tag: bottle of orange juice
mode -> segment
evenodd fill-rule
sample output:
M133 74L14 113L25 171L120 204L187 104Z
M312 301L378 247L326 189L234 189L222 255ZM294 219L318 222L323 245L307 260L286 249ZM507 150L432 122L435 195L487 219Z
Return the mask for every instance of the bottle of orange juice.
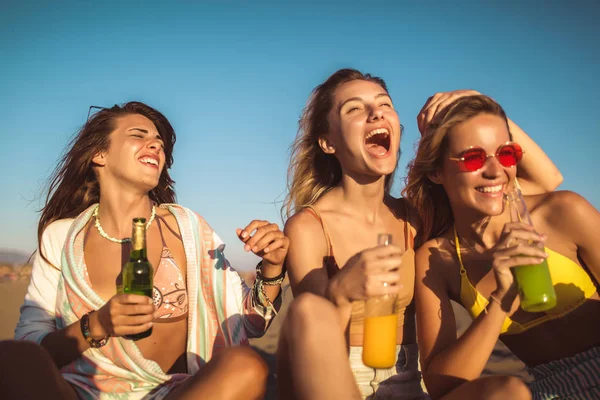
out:
M391 368L396 364L397 318L397 295L385 295L366 300L365 303L363 347L362 359L364 364L372 368L379 369ZM378 237L378 245L384 245L391 244L391 234L380 234Z

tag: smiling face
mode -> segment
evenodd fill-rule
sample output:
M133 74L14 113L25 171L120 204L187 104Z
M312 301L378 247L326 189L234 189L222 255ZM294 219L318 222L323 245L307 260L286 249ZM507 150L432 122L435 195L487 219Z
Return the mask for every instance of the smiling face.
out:
M497 157L488 157L497 153L498 148L510 140L510 137L506 121L499 116L488 114L480 114L454 126L448 134L448 146L444 159L439 179L446 192L455 215L455 219L460 217L457 213L465 212L470 213L476 212L481 216L492 216L501 214L503 210L503 195L509 184L514 181L516 174L516 167L504 167L499 161ZM482 167L476 171L465 171L460 162L449 158L462 158L465 151L472 147L481 147L488 156Z
M397 162L401 131L399 119L389 95L386 90L376 83L364 80L353 80L338 87L334 94L333 105L328 117L330 129L328 134L321 141L321 147L326 153L334 154L341 164L342 170L345 174L351 175L355 174L377 178L393 173Z
M107 151L94 156L94 163L102 167L97 170L101 184L108 179L117 179L138 187L147 192L156 187L165 164L165 156L162 139L154 124L147 118L139 114L129 114L116 119L116 128L110 135L110 145Z

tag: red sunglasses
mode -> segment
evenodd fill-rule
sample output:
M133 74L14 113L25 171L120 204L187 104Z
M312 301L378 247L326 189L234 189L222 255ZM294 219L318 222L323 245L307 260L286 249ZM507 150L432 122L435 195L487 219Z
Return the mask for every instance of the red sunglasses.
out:
M507 168L514 167L522 159L523 151L520 145L514 142L507 142L498 148L495 154L488 155L484 149L479 147L472 147L462 153L462 157L458 158L449 157L450 160L458 162L460 167L463 172L474 172L482 168L489 157L496 157L496 158L502 166Z

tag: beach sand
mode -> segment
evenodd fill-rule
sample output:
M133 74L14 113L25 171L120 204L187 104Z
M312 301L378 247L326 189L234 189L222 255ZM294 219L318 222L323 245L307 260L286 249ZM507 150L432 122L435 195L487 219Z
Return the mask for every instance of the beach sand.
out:
M0 283L0 340L8 339L12 339L14 335L14 330L19 318L19 309L24 299L29 282L19 281L18 281Z
M0 283L0 340L13 338L15 327L19 317L19 308L23 301L27 288L28 282L18 281ZM251 345L266 361L270 368L269 385L266 400L275 399L275 354L280 327L287 311L288 306L292 299L291 291L288 286L284 291L284 295L282 308L269 329L262 338L251 339ZM516 359L504 345L498 343L484 371L484 375L499 374L508 374L520 376L527 379L527 374L524 369L523 363ZM471 321L466 311L454 303L454 309L457 320L457 324L459 335L466 330Z

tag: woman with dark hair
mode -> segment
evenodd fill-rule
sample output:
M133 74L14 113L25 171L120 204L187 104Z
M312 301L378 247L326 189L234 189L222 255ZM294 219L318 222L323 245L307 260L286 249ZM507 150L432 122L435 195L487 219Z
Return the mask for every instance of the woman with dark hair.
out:
M600 251L596 241L600 235L600 213L582 197L572 192L562 191L537 194L529 181L517 177L531 157L511 126L502 107L487 96L473 95L457 99L435 117L420 142L416 157L411 164L404 195L421 215L423 244L417 252L415 290L419 346L421 352L424 381L430 394L436 398L484 398L486 386L493 377L479 378L498 338L526 364L534 380L528 385L532 393L522 393L522 398L547 399L600 399L600 304L597 287L600 276ZM556 296L556 306L542 312L524 311L512 272L514 267L538 265L546 259ZM532 224L523 221L511 222L511 211L507 201L515 187L521 187ZM475 320L462 336L457 339L451 300L460 303ZM513 381L513 387L523 387L516 377L504 377ZM533 284L541 283L537 277Z
M172 164L175 133L169 121L158 111L140 102L132 102L102 109L89 119L74 139L51 180L45 206L42 210L38 232L39 248L34 260L32 278L14 337L22 341L1 343L3 383L0 392L7 398L142 398L189 399L196 398L259 399L264 395L267 370L261 358L246 346L249 337L262 336L281 304L279 295L288 240L275 224L256 220L236 232L246 249L262 257L254 287L249 289L223 256L224 244L201 216L175 203L174 183L168 172ZM115 294L122 268L129 255L132 218L145 217L148 261L154 266L153 298L132 294ZM135 341L124 337L147 331L152 326L151 336Z
M324 370L338 364L338 382L347 382L352 373L360 389L346 387L348 397L391 399L419 399L427 397L421 389L413 303L415 238L420 228L418 213L406 200L390 196L391 181L399 159L402 127L386 85L382 79L351 69L343 69L336 72L314 90L300 120L298 135L293 145L288 177L288 195L283 206L287 219L285 231L291 242L286 264L295 298L281 336L278 356L280 392L284 398L327 398L341 390ZM395 367L375 370L362 363L364 299L387 294L398 295L397 360ZM540 191L553 190L560 182L560 175L547 157L522 131L518 130L532 155L523 172L530 172ZM421 126L453 99L466 95L468 90L437 94L428 101L419 118ZM329 345L315 355L320 361L315 363L298 356L311 346L311 339L317 331L327 336ZM349 348L351 372L347 363L341 365L329 360L339 360L339 347L332 344L337 340L344 342ZM331 301L337 317L326 322L314 315L322 312L331 314L331 308L323 306L323 297ZM392 233L393 245L377 246L378 233ZM497 381L487 387L491 391L505 387L504 382ZM287 325L305 327L312 335L305 335L304 330L290 329ZM339 338L332 337L331 326L336 326ZM310 382L301 392L302 382Z

